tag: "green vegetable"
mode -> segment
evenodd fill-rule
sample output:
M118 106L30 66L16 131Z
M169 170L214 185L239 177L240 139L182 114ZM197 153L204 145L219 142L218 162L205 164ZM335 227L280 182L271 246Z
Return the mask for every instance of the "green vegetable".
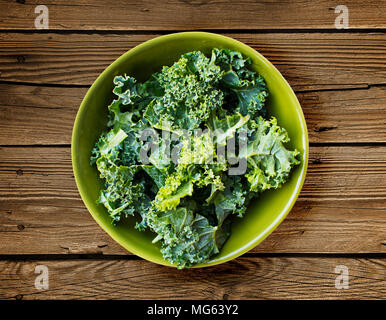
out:
M200 52L187 52L174 64L154 74L144 84L129 76L117 76L114 80L116 98L109 107L108 131L101 135L92 152L90 163L96 166L105 184L98 201L105 206L114 224L131 215L139 218L135 228L140 230L151 229L155 234L154 242L159 242L164 258L182 268L206 261L219 252L229 236L233 217L242 217L245 213L249 202L265 190L278 188L288 180L292 168L299 164L298 151L287 150L285 144L289 139L287 132L278 126L275 118L267 119L265 103L268 93L264 79L250 69L251 62L238 52L225 49L213 49L210 59ZM234 174L237 164L240 172Z

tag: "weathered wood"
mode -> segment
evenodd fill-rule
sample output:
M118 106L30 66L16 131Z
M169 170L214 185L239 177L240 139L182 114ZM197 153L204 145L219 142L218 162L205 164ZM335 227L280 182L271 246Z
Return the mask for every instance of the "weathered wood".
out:
M253 252L324 252L329 253L386 252L385 221L384 217L386 210L386 147L364 147L312 147L310 151L310 164L305 184L298 201L293 210L276 231ZM0 221L0 254L35 254L84 253L127 254L122 248L107 236L91 217L79 197L72 173L70 152L70 148L4 147L0 149Z
M180 271L160 266L132 257L103 231L92 218L79 197L72 171L69 147L26 147L22 145L69 145L76 112L87 88L106 67L124 52L145 41L165 33L182 30L208 30L225 33L249 45L267 57L281 72L295 90L305 113L311 143L386 143L386 32L386 2L358 0L349 2L349 33L334 29L336 3L327 0L306 2L300 0L261 2L246 0L242 2L210 0L135 1L117 0L112 4L102 0L58 1L48 0L44 3L49 9L49 32L34 32L35 7L43 3L36 0L18 1L0 0L0 31L0 67L0 145L16 145L0 148L0 255L13 255L0 262L0 299L187 299L340 299L386 298L386 264L382 254L386 253L385 221L386 203L386 146L312 146L310 153L310 166L302 193L288 217L268 238L250 252L279 254L242 257L223 265L205 269ZM38 263L49 267L50 290L35 290L35 267ZM348 266L350 274L349 290L335 289L336 265ZM76 259L74 255L54 260L49 254L100 254L97 259ZM42 255L26 261L26 254ZM317 254L305 258L300 254Z
M242 258L242 257L222 265L203 269L178 270L153 264L142 260L60 260L46 261L42 260L32 261L0 261L0 299L137 299L285 299L386 299L386 259L325 258L281 257ZM49 290L37 290L34 285L37 276L34 272L37 265L46 265L49 272ZM342 271L335 272L335 267L344 265L348 268L349 276L348 289L336 289L336 279Z
M308 253L369 253L386 252L385 221L384 217L386 211L385 200L339 200L311 201L300 198L290 213L281 225L265 240L250 252L260 252L291 253L295 252ZM76 200L63 199L55 200L46 200L43 196L41 200L27 200L19 199L4 201L0 201L0 254L107 254L130 254L105 233L92 218L80 199Z
M302 198L311 200L342 199L386 199L386 147L382 146L356 147L334 147L323 147L312 147L310 151L310 166L307 174L307 178L302 193ZM9 200L19 196L31 200L43 197L47 199L78 199L78 194L73 177L71 162L70 148L45 148L25 147L21 148L3 147L0 150L0 173L2 177L0 200Z
M185 0L163 1L150 0L142 1L131 1L117 0L112 4L103 0L61 1L47 0L43 3L49 8L49 29L54 30L183 30L208 29L245 29L249 30L266 29L334 29L334 22L339 13L334 13L337 4L327 0L319 1L264 1L264 2L248 0L240 2L230 1ZM42 4L39 0L17 1L8 1L2 0L0 4L0 29L35 29L34 22L38 14L34 12L36 6ZM355 0L346 4L349 10L349 28L386 28L386 6L384 1Z
M297 93L297 96L302 107L306 120L310 142L321 142L325 143L334 142L348 142L352 143L365 142L386 142L386 87L373 87L368 89L336 91L329 91Z
M87 90L83 88L71 88L17 85L0 83L0 145L19 145L70 144L73 125L77 110ZM324 91L297 93L299 100L304 112L308 128L310 142L336 142L340 143L351 142L386 142L386 87L373 87L368 89L352 90Z
M87 91L85 88L72 88L29 86L20 85L0 84L0 145L71 144L71 139L72 129L77 111L83 98Z
M295 90L340 89L338 88L368 87L369 84L386 84L386 33L256 33L254 34L231 34L228 35L249 45L267 57L281 72ZM123 53L135 46L160 34L60 34L50 33L46 34L36 33L30 34L8 33L0 33L0 80L35 83L67 84L90 85L104 69Z

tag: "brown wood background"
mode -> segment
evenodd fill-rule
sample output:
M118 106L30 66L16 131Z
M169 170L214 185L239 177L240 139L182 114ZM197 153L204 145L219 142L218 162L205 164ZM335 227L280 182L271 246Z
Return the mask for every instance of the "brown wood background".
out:
M129 1L117 0L112 3L103 0L77 1L43 1L49 10L49 30L36 30L34 9L41 1L24 0L10 1L0 0L0 299L318 299L386 299L386 1L359 0L346 2L349 12L349 30L334 29L335 6L343 3L335 1L221 1L215 0ZM80 199L72 174L70 147L72 126L79 105L89 86L106 67L123 53L138 44L162 34L187 30L206 30L230 36L246 43L266 56L281 72L295 90L306 117L310 140L309 170L302 192L293 210L277 230L260 245L236 260L210 268L179 271L147 262L128 253L103 232L90 215ZM40 264L48 266L50 273L50 286L48 290L36 290L34 267ZM346 265L350 273L350 288L343 290L335 289L336 265Z

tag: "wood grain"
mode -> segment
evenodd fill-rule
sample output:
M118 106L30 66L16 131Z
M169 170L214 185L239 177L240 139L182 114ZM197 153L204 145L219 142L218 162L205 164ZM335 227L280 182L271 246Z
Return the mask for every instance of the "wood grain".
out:
M60 260L46 261L42 260L30 261L0 261L0 299L107 299L171 299L330 299L386 299L386 260L382 259L274 257L248 258L243 257L222 265L203 269L178 270L153 264L145 261L127 260ZM49 271L49 290L35 290L34 282L37 275L34 271L37 265L46 265ZM341 265L347 266L349 273L349 289L336 289L335 282L338 275L334 269Z
M386 84L386 33L269 33L239 34L228 34L228 35L249 45L267 57L279 70L295 90L308 90L354 88L368 88L369 84ZM104 69L123 53L135 46L147 40L155 37L160 34L78 34L34 33L30 34L18 33L0 33L0 80L44 84L90 85Z
M87 91L85 88L59 88L20 85L0 84L0 145L18 145L71 144L71 139L72 129L77 111L83 98Z
M258 252L347 253L386 252L385 222L386 204L386 147L351 147L312 147L310 151L310 160L308 174L298 202L283 223L270 237L253 251ZM70 152L70 148L2 147L0 151L0 220L0 254L53 254L76 253L111 254L127 254L124 250L106 235L91 217L79 197L72 173Z
M386 87L372 87L368 89L336 91L326 91L297 93L298 99L302 107L306 120L310 142L332 143L337 142L343 143L386 142Z
M310 149L310 164L302 194L302 198L313 200L319 199L323 200L332 199L386 199L386 146L362 146L356 147L349 146L335 147L316 146ZM73 177L71 162L70 148L10 147L1 147L0 152L0 172L3 183L0 187L0 200L9 200L21 196L25 199L34 200L42 196L47 199L78 199L78 194Z
M199 0L186 0L158 1L154 0L138 1L115 0L114 5L102 0L61 1L47 0L43 3L49 8L49 29L54 30L184 30L209 29L244 29L248 30L275 29L334 29L334 22L338 15L334 12L337 4L328 0L316 1L270 1L258 2L250 0L239 1ZM39 0L17 1L11 1L1 0L0 5L0 28L9 30L16 29L35 29L34 22L38 15L34 11L36 6L41 4ZM354 0L347 4L349 11L349 25L351 29L360 28L386 28L386 6L384 1Z
M43 3L49 8L49 30L36 30L34 24L38 0L0 0L0 256L0 299L294 299L386 299L386 145L386 1L357 0L348 2L350 30L338 30L334 28L336 3L326 0L317 1L189 0L154 1L115 0L114 4L101 0L48 0ZM245 256L219 266L203 269L181 271L153 264L133 256L108 236L91 217L80 198L73 177L69 144L74 118L88 87L104 69L124 52L145 41L163 34L184 30L207 30L228 35L247 44L264 55L275 65L296 91L307 121L311 146L308 174L300 197L284 222L264 241ZM35 265L48 265L50 278L50 290L35 290ZM348 266L350 279L349 290L335 289L336 265Z
M6 84L0 84L0 145L57 145L70 144L73 125L77 110L87 90L86 88L74 88L60 87L54 88L45 86ZM352 90L322 91L296 93L303 109L308 127L310 142L334 143L375 142L386 142L386 87L372 87L368 89Z

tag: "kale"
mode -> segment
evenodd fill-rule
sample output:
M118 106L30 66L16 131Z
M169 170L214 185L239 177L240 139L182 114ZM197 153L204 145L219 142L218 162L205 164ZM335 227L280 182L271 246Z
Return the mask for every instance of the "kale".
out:
M160 242L163 257L180 268L189 267L197 263L205 262L218 253L230 235L232 217L243 217L251 199L268 189L276 189L288 180L292 168L300 163L297 150L291 151L284 146L289 140L287 132L278 126L275 118L267 119L265 103L268 93L264 79L251 69L251 62L240 53L226 49L214 49L209 58L199 51L187 53L171 66L165 66L142 84L132 77L125 75L115 77L113 94L117 97L108 107L109 112L108 131L103 133L96 143L91 155L90 164L96 166L105 184L98 201L104 205L114 224L131 215L140 218L135 226L140 231L149 229L156 234L153 242ZM231 175L232 163L229 159L246 162L244 171Z

